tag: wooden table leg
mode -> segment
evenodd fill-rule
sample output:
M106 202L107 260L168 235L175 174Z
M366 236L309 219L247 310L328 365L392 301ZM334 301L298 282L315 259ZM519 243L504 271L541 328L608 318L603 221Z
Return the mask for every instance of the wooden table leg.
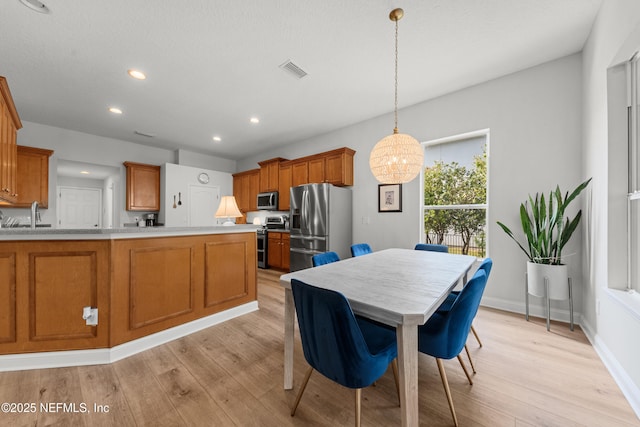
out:
M397 330L398 358L402 423L402 427L419 426L418 413L418 347L417 326L398 325Z
M285 288L284 322L284 389L289 390L293 388L293 363L294 341L294 320L295 308L291 289Z

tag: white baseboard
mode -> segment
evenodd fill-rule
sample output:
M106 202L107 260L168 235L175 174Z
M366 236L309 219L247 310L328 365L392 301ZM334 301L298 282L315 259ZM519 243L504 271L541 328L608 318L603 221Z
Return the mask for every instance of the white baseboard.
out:
M89 350L77 350L16 354L0 356L0 372L11 371L92 365L112 363L138 353L209 327L257 310L259 309L257 300L252 302L236 307L159 332L112 348Z
M612 353L605 344L598 336L590 324L584 319L581 325L582 329L600 358L619 387L639 419L640 417L640 389L631 379Z
M640 419L640 390L631 379L601 339L594 333L594 329L591 326L581 314L574 311L574 323L580 326L591 344L636 414ZM483 297L482 302L482 306L493 308L516 313L521 313L524 318L525 308L525 304L488 297ZM566 322L568 323L570 318L567 301L567 310L559 310L552 307L551 314L551 319ZM546 314L545 309L543 305L532 305L530 299L530 315L545 318Z
M484 296L481 305L487 307L515 313L520 313L524 317L526 310L525 302L517 302ZM529 315L535 317L546 318L546 308L544 307L543 298L538 298L530 295L529 308ZM551 309L551 320L569 323L570 317L569 302L565 301L566 309L553 306L558 303L553 302ZM574 324L580 325L582 321L581 313L577 312L574 304ZM564 303L561 300L560 304Z

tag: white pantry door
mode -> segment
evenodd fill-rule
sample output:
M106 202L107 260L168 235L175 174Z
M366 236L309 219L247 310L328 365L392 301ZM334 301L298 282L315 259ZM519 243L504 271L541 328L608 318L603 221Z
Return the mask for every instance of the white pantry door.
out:
M189 196L187 201L188 205L189 219L188 226L212 226L216 225L215 213L220 203L220 189L216 186L211 186L189 185Z
M58 228L69 229L77 229L102 228L102 189L96 188L62 187L58 187L58 191L59 195L58 214L59 221Z

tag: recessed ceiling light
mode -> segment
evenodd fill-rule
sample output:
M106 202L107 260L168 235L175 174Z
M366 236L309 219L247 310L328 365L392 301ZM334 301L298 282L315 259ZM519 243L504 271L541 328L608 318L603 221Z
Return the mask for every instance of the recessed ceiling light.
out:
M261 121L256 117L251 117L250 120L250 122L254 124L257 124Z
M146 79L146 75L142 72L138 70L133 69L129 69L128 72L128 74L132 77L136 79L142 80Z
M86 175L90 174L90 172L88 171L82 170L84 171L80 171L80 173Z
M20 0L20 2L24 5L37 12L46 14L50 13L50 11L47 6L43 3L37 0Z
M116 107L111 107L107 110L110 111L111 113L118 114L122 114L122 110Z
M218 142L222 141L221 140L221 137L217 136L213 136L213 141Z

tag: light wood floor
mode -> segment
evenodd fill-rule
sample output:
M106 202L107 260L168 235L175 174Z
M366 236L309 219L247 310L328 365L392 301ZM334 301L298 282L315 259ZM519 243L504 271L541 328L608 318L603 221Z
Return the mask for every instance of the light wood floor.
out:
M92 366L0 373L0 402L36 403L38 409L35 413L18 414L0 413L0 426L46 425L113 426L349 426L354 422L353 391L341 387L314 373L294 418L289 412L307 366L297 340L295 367L295 390L283 391L283 292L277 282L280 272L260 270L259 275L259 311L177 340L110 365ZM640 422L579 328L572 333L565 324L554 324L548 333L542 320L525 322L522 316L481 308L474 324L485 344L481 349L471 336L468 343L477 367L473 386L469 386L456 360L444 362L461 426L640 426ZM451 426L452 422L434 358L419 355L420 419L424 426ZM363 391L362 413L364 426L392 426L401 423L393 376L388 371L374 386ZM109 408L109 413L45 413L39 410L40 403L74 402L80 411L82 402L92 412L94 403Z

